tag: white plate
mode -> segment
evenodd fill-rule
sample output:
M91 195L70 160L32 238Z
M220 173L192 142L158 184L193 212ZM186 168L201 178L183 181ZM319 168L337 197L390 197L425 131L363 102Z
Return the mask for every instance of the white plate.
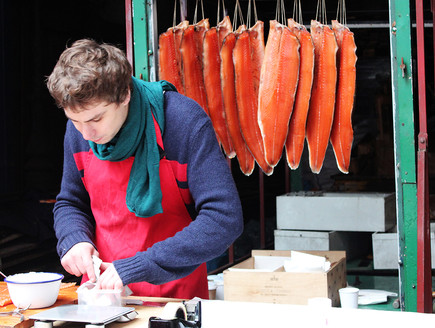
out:
M396 293L382 290L366 289L360 289L358 299L358 303L359 305L363 305L378 304L387 302L389 296L390 297L396 297L399 295Z

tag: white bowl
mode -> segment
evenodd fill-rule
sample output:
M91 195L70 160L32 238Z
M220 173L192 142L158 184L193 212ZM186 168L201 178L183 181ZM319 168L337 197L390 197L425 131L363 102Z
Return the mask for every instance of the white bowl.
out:
M64 277L63 274L43 272L30 272L28 273L23 273L11 275L5 278L11 299L13 303L16 307L25 308L29 306L30 309L49 307L56 302L59 292L61 281Z

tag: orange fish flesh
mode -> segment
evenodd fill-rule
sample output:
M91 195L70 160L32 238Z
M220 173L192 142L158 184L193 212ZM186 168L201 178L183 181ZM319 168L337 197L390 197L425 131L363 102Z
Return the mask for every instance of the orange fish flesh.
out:
M338 50L337 54L338 80L336 94L336 100L334 116L330 139L335 155L339 170L343 173L348 173L350 161L353 136L352 122L351 118L354 102L356 79L356 63L357 59L356 52L356 46L353 33L345 26L341 24L336 20L332 20L332 28L335 34L338 46Z
M298 168L303 150L305 138L306 124L311 94L313 80L314 64L314 46L312 40L311 35L303 25L297 23L292 19L288 19L288 26L295 34L299 41L300 45L299 54L300 52L300 59L299 78L293 111L289 124L288 133L285 146L287 162L290 168L294 170Z
M159 80L165 80L173 84L176 88L179 93L184 93L180 69L177 61L177 57L175 45L175 34L173 29L169 28L166 32L162 33L159 37Z
M322 167L330 136L334 114L337 75L336 60L336 55L338 47L334 33L327 25L324 25L317 21L311 20L311 34L315 49L315 54L314 77L307 123L306 139L308 144L310 169L314 173L319 173Z
M196 101L205 111L208 115L208 109L203 74L203 39L205 31L209 29L208 23L208 19L205 19L194 25L189 25L184 31L180 46L180 51L181 55L183 83L185 91L185 95Z
M200 57L201 57L201 61L202 63L203 49L203 41L205 33L210 27L208 19L202 19L201 21L194 25L195 29L197 48L198 46Z
M221 77L224 107L228 130L236 155L241 171L247 176L251 175L255 167L255 160L246 145L240 130L236 97L234 75L234 68L232 55L236 40L236 33L231 32L224 39L220 53L221 57Z
M261 76L259 92L258 121L264 144L265 159L269 165L273 167L277 165L282 155L288 131L288 126L292 112L294 103L295 95L298 83L299 71L299 42L295 34L286 26L281 24L275 20L271 20L270 25L269 34L266 46L264 59L261 70Z
M249 28L249 33L252 52L251 56L252 62L252 66L255 69L252 71L253 79L252 79L254 86L254 91L258 96L260 81L261 73L261 69L265 54L264 28L264 23L258 20L253 27Z
M218 32L216 27L213 27L205 32L203 51L204 49L203 60L203 74L208 106L209 114L211 120L215 131L225 153L229 158L233 158L235 154L228 131L225 115L220 74L221 63L220 54L220 46L218 38Z
M232 24L230 18L227 16L225 16L224 19L217 24L218 40L219 45L219 49L222 47L223 41L228 34L232 32Z
M233 59L235 75L235 81L236 97L240 127L243 137L248 148L254 157L257 163L266 175L271 175L273 172L273 167L269 166L265 159L263 141L258 123L258 90L255 90L255 85L260 84L254 80L255 76L260 76L261 67L258 62L253 60L253 53L260 51L264 51L264 43L262 49L258 49L258 44L254 47L251 43L250 30L245 30L237 36L233 52Z
M178 25L173 28L174 32L175 40L175 45L177 62L179 67L181 79L183 83L184 80L183 75L182 63L180 47L181 47L181 43L184 31L189 25L189 21L185 20L181 22ZM184 84L183 86L183 95L184 93Z

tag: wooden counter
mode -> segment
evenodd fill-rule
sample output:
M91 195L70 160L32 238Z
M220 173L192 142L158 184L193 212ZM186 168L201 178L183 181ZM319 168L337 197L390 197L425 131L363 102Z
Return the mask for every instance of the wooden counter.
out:
M77 295L76 291L78 287L70 284L61 284L61 289L60 289L58 298L54 305L50 307L42 309L29 309L24 312L25 320L21 322L20 317L16 316L0 316L0 328L28 328L33 326L33 320L28 319L28 317L36 314L45 310L62 305L67 304L72 304L77 303ZM0 296L4 297L8 296L7 284L3 280L0 284ZM0 312L6 312L13 311L16 307L12 304L10 304L5 306L0 307Z
M396 327L435 327L435 314L427 314L407 312L358 309L324 308L311 306L249 302L213 301L202 301L202 327L207 328L238 327L281 327L286 326L303 327L317 327L324 326L341 328L350 326L354 328L381 327L389 326ZM182 302L178 299L141 297L128 297L142 305L126 304L126 306L135 308L139 315L131 321L122 323L116 322L106 325L107 328L140 328L148 327L148 321L150 316L160 316L164 306L167 302ZM33 320L27 319L20 323L18 317L0 317L0 327L13 328L29 328L33 326ZM60 292L58 300L54 306L76 302L75 287ZM64 328L83 328L86 324L56 321L53 326ZM31 315L48 309L40 309L36 310L27 310L24 314L27 318ZM12 306L2 307L0 311L12 310L16 307ZM6 320L16 320L11 322Z
M163 306L138 306L126 305L126 306L135 308L138 314L136 318L128 322L114 322L105 326L108 328L134 328L138 327L144 328L148 327L148 321L150 317L155 316L159 316L163 309ZM65 328L84 328L85 324L80 323L68 322L61 322L59 321L54 323L54 327Z
M118 327L148 327L148 320L150 316L159 316L164 306L168 302L182 302L183 300L179 299L147 297L128 297L127 300L138 302L143 305L126 305L126 306L135 308L138 313L137 318L129 322L121 323L113 323L106 326L115 328ZM59 306L67 304L77 304L77 295L76 291L79 286L71 286L64 284L68 288L63 288L61 287L58 298L54 305L50 307L41 309L31 309L27 310L23 313L25 317L24 321L20 321L20 317L16 316L0 316L0 328L28 328L33 327L34 320L29 319L29 317L36 314L50 309ZM54 326L71 327L84 327L84 324L60 322L55 322ZM6 306L0 307L0 312L4 312L13 311L16 307L12 304ZM0 292L3 291L3 294L8 295L6 283L0 281Z

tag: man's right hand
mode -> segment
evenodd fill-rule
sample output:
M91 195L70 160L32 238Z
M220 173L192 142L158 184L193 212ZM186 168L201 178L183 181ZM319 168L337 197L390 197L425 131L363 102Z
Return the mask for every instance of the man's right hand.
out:
M94 270L92 256L94 255L99 257L99 254L92 244L86 242L82 242L75 245L65 254L61 260L61 264L67 272L76 276L80 276L86 274L91 282L96 282L96 276Z

